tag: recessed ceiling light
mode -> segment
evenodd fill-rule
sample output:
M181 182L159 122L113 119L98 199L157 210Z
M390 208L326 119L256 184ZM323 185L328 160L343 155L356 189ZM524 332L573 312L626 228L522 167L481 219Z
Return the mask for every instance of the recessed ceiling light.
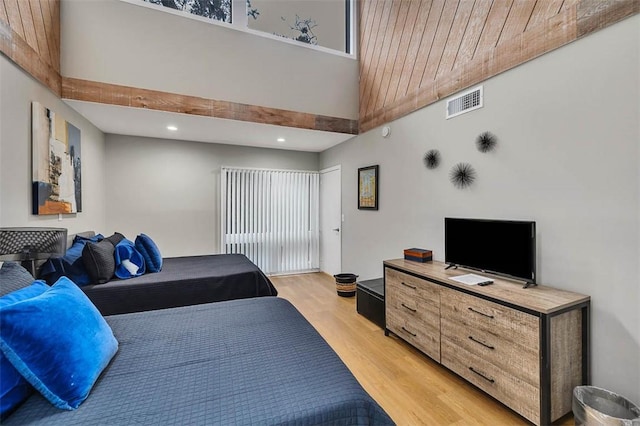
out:
M277 137L277 142L284 142L286 141L285 138L279 137L278 139Z
M179 129L176 126L170 125L166 127L168 128L167 129L171 131L176 131Z

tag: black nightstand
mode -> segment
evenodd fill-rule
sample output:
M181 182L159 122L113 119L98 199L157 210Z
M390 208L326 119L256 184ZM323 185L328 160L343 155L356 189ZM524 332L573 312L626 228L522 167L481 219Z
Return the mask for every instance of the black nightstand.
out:
M357 302L357 312L384 329L385 327L384 302L384 285L383 278L376 279L368 280L357 282L356 288Z

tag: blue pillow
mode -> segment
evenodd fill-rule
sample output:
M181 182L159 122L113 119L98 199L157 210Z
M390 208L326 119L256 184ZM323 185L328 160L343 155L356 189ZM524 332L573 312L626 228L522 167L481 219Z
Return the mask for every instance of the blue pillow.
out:
M57 408L72 410L77 408L86 398L102 371L108 364L117 351L118 343L107 323L83 292L68 278L62 277L48 290L39 296L6 306L0 308L0 350L27 381Z
M147 272L161 272L163 260L160 251L154 241L144 233L137 236L135 242L135 247L144 258Z
M85 242L98 242L105 238L103 235L98 233L98 234L91 236L75 235L73 240L73 244L84 241Z
M35 297L40 295L50 288L43 280L32 280L32 284L19 290L17 290L4 296L0 297L0 308L11 305L18 302Z
M143 257L136 249L133 242L125 238L120 241L115 247L115 251L114 255L116 267L115 272L116 277L122 279L126 279L141 275L145 273L145 262Z
M53 257L47 260L40 270L40 277L44 278L49 284L55 283L60 277L65 276L69 278L80 287L91 283L91 278L85 266L82 256L83 249L88 242L98 242L104 239L103 235L99 234L92 237L88 237L76 236L72 245L62 257Z
M13 366L5 356L0 351L0 420L3 420L33 393L33 388ZM13 292L0 298L0 307L8 306L23 300L38 296L48 290L49 286L42 281L35 281L29 286Z

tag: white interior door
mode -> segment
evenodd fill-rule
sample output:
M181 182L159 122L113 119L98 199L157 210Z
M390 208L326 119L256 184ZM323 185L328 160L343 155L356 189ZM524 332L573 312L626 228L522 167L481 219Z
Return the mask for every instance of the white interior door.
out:
M320 257L320 270L331 275L337 274L341 272L341 236L342 230L341 215L341 170L339 165L331 168L320 171L320 224L319 235Z

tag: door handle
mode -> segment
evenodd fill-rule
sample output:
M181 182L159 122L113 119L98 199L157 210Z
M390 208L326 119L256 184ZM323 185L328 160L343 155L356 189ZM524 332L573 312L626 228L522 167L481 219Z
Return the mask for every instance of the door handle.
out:
M335 228L331 230L338 232L341 230L338 228Z

